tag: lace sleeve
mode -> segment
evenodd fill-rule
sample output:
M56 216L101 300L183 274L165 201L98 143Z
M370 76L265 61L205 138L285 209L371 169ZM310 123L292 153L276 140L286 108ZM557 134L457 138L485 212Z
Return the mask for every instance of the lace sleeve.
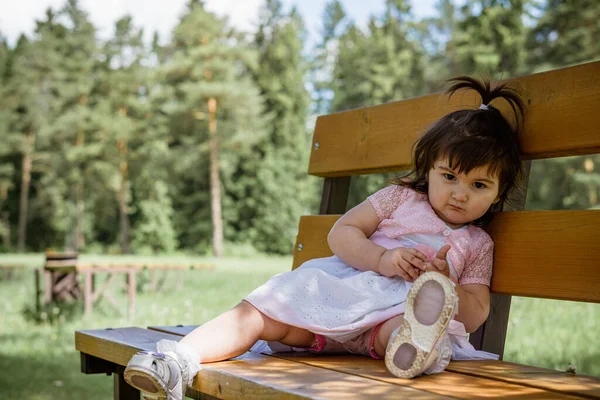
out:
M369 200L375 209L380 220L389 219L391 215L408 196L408 189L398 185L392 185L380 190L368 197Z
M493 250L494 244L491 238L486 234L485 240L484 240L482 245L474 251L468 263L465 267L459 279L459 284L482 284L490 286L492 273L493 261Z

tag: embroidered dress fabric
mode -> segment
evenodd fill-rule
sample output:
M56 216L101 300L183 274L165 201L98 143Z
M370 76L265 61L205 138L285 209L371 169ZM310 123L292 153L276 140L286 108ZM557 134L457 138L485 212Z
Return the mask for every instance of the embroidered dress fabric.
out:
M412 284L399 277L389 278L372 271L361 271L346 264L336 256L309 260L295 270L275 276L249 294L245 299L266 315L278 321L322 335L340 343L352 340L374 326L404 312L407 294ZM481 228L467 226L453 230L439 219L429 204L426 195L419 194L410 189L391 185L368 198L381 220L378 229L369 239L384 248L406 247L417 248L431 258L445 244L452 245L447 257L451 272L461 285L476 283L489 285L491 277L493 241ZM453 320L448 329L453 349L453 359L498 359L497 355L475 350L468 341L464 325ZM279 343L259 341L251 351L270 352L297 350Z

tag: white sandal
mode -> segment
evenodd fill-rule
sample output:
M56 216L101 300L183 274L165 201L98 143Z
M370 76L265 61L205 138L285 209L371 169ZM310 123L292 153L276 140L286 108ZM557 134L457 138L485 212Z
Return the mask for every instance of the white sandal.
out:
M131 358L124 372L124 378L127 383L141 391L144 398L150 400L183 400L187 387L201 368L197 354L193 348L175 341L163 339L157 343L158 352L141 351Z
M458 298L452 281L440 273L434 272L426 272L415 280L407 296L405 313L402 325L392 333L386 349L385 358L385 365L389 372L398 377L405 378L412 378L424 372L437 361L440 351L446 352L447 343L444 339L448 325L458 310Z

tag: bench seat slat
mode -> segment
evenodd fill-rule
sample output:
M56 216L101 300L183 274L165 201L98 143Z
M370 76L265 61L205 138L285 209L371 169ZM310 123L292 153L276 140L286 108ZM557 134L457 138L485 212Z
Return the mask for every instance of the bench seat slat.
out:
M187 397L200 398L203 393L217 398L271 399L309 399L318 398L347 399L349 391L358 397L370 397L386 399L402 397L420 399L444 399L445 397L407 387L403 387L388 383L370 380L353 375L316 367L303 363L251 353L247 353L232 360L205 365L196 377L193 385L187 392ZM155 351L157 342L161 339L179 340L182 335L172 335L167 333L139 328L121 328L109 330L89 330L76 332L76 349L80 352L104 359L124 367L132 355L140 350Z
M83 330L75 332L75 348L80 352L94 356L122 366L126 366L130 358L136 353L141 350L156 351L156 343L162 339L179 340L180 336L160 332L152 331L136 327L122 328L98 330Z
M465 374L535 387L543 388L548 390L573 393L587 398L600 399L600 380L595 378L531 366L505 362L484 360L480 361L463 361L451 362L448 368L449 371Z
M509 397L535 399L572 399L579 398L577 394L564 390L551 391L532 385L523 385L519 383L511 383L487 377L470 375L453 372L448 369L440 374L422 376L417 379L401 379L393 377L387 371L382 361L361 356L347 355L315 355L303 353L278 353L273 356L288 360L294 360L314 366L356 375L369 379L392 383L441 395L464 399L489 398L489 397L504 398Z
M600 242L597 238L597 232L600 232L600 210L571 210L567 211L530 211L504 212L496 214L488 230L495 242L494 259L494 270L491 287L492 292L513 295L600 303L600 275L598 271L598 261L600 257ZM306 216L301 217L294 255L294 269L309 259L333 255L327 243L327 234L340 215ZM567 273L570 279L564 278Z
M451 362L446 372L433 376L422 377L416 380L402 380L391 377L386 371L382 362L363 357L342 355L317 356L304 353L297 354L277 353L272 356L288 360L300 362L319 367L352 374L371 379L398 384L442 395L460 398L471 398L476 395L478 387L486 387L485 397L492 393L537 398L565 398L566 394L591 398L600 398L600 380L547 369L533 367L500 361L467 361ZM182 336L188 334L198 326L152 326L147 329Z
M435 94L374 106L341 112L318 117L315 129L308 174L324 177L344 176L404 169L410 165L412 145L430 124L450 112L460 109L479 107L481 99L471 92L458 93L448 101L446 97ZM524 159L535 159L569 155L600 153L600 136L597 129L600 124L600 97L597 89L600 84L600 61L589 63L526 76L516 79L522 90L526 108L525 128L519 138ZM503 100L492 103L504 111L510 109Z

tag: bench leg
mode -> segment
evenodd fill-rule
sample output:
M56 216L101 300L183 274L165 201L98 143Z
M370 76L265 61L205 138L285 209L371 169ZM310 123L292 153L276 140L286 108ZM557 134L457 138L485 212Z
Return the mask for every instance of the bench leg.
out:
M114 400L140 400L140 391L133 387L128 384L124 379L122 373L114 373Z
M93 297L94 293L93 288L93 271L86 269L84 279L84 314L87 318L90 314L91 316L94 301Z
M94 374L105 373L109 375L112 374L114 383L114 400L140 400L140 391L127 384L123 377L124 367L103 359L98 358L84 353L80 353L81 365L81 372L87 374Z
M40 297L42 294L41 285L40 281L42 278L43 270L36 268L34 271L35 277L34 275L35 293L35 300L36 312L39 313L41 312L41 302Z
M128 316L130 320L135 320L135 306L136 284L136 273L133 269L127 272L127 290L129 306L129 311Z
M53 280L52 274L50 271L44 270L44 304L47 305L51 303L52 301L52 295L53 287L52 278Z

